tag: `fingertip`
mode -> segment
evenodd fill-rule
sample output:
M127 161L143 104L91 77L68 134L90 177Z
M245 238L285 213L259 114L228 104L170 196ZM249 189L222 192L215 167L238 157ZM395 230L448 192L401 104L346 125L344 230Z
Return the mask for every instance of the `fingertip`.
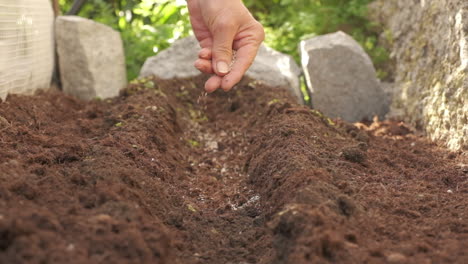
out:
M215 91L216 90L221 87L222 79L222 78L216 75L214 75L207 80L205 84L205 91L209 93L211 93Z
M212 58L212 52L210 48L204 48L202 49L201 49L198 55L198 56L200 59L211 60Z
M200 71L204 73L212 74L213 72L211 61L202 59L197 59L194 64L195 68L196 68Z
M224 91L228 91L232 89L236 84L240 82L243 77L244 73L243 71L239 71L239 69L234 67L232 71L227 75L223 77L221 85L221 87Z
M221 84L221 89L225 91L226 92L230 91L237 83L233 83L232 81L233 80L227 77L224 77Z
M222 90L228 91L238 83L239 83L246 72L253 62L254 61L257 50L256 46L245 46L237 50L236 56L236 60L229 72L223 79L221 86Z

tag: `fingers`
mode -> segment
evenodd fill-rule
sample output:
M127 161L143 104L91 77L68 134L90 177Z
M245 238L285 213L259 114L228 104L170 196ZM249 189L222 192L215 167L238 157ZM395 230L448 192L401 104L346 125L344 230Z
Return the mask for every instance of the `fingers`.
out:
M200 71L204 73L211 74L213 74L214 73L212 65L212 61L210 60L203 59L199 59L195 61L194 66Z
M198 55L198 56L200 59L211 60L212 58L212 52L211 48L204 48L202 49L201 49Z
M211 49L207 48L203 48L199 53L199 59L197 59L194 65L198 70L204 73L210 74L214 74L214 72L212 64L212 54ZM209 93L211 93L221 87L222 77L215 75L213 75L213 76L209 78L205 84L205 91Z
M240 81L245 73L249 68L253 62L257 54L259 48L265 37L264 29L261 24L256 21L254 21L248 25L245 30L238 33L235 40L233 47L237 51L236 56L236 60L229 74L224 77L221 86L223 90L227 91L229 90Z
M210 48L202 48L197 56L200 58L195 61L194 66L200 71L204 73L211 74L215 73L214 72L212 64L212 52Z
M236 47L240 47L236 54L236 60L233 65L231 70L228 75L222 76L213 76L206 82L205 87L206 92L212 92L221 87L224 91L228 91L238 83L242 78L245 73L253 62L257 53L260 44L257 44L257 42L252 42L250 43L240 43L241 45L236 44ZM211 58L212 53L210 49L206 48L199 52L199 58L195 63L195 67L202 72L210 74L215 74L212 63Z
M215 75L210 78L205 84L205 90L210 93L219 88L228 91L237 84L254 61L259 47L264 38L264 34L263 27L255 20L240 31L234 24L218 23L213 33L213 42L212 46L203 46L198 55L199 59L195 63L195 67L202 72ZM236 60L231 67L233 48L237 51L236 56Z
M211 93L218 89L221 86L222 78L224 78L216 75L213 75L213 76L209 78L205 84L205 90L207 93Z
M198 53L199 58L195 63L195 67L202 72L210 74L214 74L214 72L212 64L212 52L210 48L204 48ZM205 84L205 91L209 93L211 93L221 87L222 77L215 75L213 75L213 76L209 78Z
M226 21L219 21L213 33L213 40L212 53L213 67L216 74L220 76L223 76L229 73L230 69L230 65L232 60L232 48L235 35L238 30L238 26L230 23L232 22L228 20Z
M253 62L258 50L260 44L250 44L242 47L237 51L236 56L236 60L233 65L231 71L222 79L221 87L224 91L228 91L241 80L243 76Z

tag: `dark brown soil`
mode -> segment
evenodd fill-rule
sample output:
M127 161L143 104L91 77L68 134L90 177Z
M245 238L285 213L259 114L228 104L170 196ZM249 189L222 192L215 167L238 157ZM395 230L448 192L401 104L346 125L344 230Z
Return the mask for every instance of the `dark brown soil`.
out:
M104 101L80 102L57 92L41 93L33 97L11 96L0 105L0 263L211 263L216 264L295 263L468 263L468 153L450 152L416 134L403 124L392 121L353 125L328 119L316 111L293 104L293 99L286 92L246 81L230 93L219 92L206 96L201 93L202 79L172 81L146 80L130 85L119 98Z

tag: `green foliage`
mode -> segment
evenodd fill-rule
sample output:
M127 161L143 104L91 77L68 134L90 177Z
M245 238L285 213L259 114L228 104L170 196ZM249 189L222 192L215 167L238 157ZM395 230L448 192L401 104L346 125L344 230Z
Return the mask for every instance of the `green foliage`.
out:
M126 55L126 61L128 76L129 80L136 78L145 59L170 46L172 42L188 35L191 29L186 4L184 0L116 0L112 1L96 0L88 0L80 12L79 15L96 21L108 25L121 32ZM64 14L70 9L73 0L60 0L60 5Z
M243 0L257 19L264 25L266 33L266 43L275 49L291 55L299 62L298 44L301 39L313 36L341 30L353 36L371 56L379 72L380 77L384 77L385 73L379 69L388 59L388 54L386 50L377 45L378 27L367 20L367 4L373 0ZM132 79L136 77L145 59L168 47L172 42L189 34L191 29L185 0L88 0L79 14L81 16L86 17L111 26L122 33L125 48L128 78ZM64 14L70 9L73 0L58 0Z
M341 30L353 36L364 48L369 53L378 69L388 60L388 54L385 49L377 45L378 33L378 27L367 19L367 5L373 0L244 0L245 3L257 19L265 26L266 38L265 42L270 46L279 51L290 54L299 62L298 42L302 39ZM380 71L381 77L386 74Z

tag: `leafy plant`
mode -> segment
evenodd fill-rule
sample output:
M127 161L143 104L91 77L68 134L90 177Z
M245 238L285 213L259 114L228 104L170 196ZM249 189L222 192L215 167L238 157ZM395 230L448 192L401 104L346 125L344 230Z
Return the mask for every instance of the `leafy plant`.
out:
M122 37L126 54L127 76L129 80L136 78L142 65L147 58L168 47L177 39L187 36L191 30L186 2L182 0L116 0L112 1L96 0L88 0L78 15L89 18L101 23L106 24L121 32ZM59 3L64 14L71 6L73 0L60 0Z
M385 72L381 70L388 59L388 52L383 48L377 45L378 33L378 27L367 19L367 4L373 0L244 0L244 2L259 21L264 25L266 33L266 43L275 49L293 56L299 62L298 44L300 40L309 37L341 30L353 36L371 56L378 70L380 77L385 77ZM191 30L186 3L184 0L88 0L78 15L89 18L108 25L121 32L125 47L128 78L133 79L138 76L139 71L145 59L170 46L175 40L189 35ZM64 14L70 9L73 0L58 0Z
M298 63L300 61L299 57L298 44L301 40L314 36L334 32L340 30L349 34L355 38L371 56L377 69L381 69L383 65L388 59L388 52L383 48L377 45L379 29L376 25L367 19L367 5L373 0L246 0L244 1L256 18L264 25L266 33L266 43L275 49L293 56ZM379 74L384 77L385 73L381 70Z

